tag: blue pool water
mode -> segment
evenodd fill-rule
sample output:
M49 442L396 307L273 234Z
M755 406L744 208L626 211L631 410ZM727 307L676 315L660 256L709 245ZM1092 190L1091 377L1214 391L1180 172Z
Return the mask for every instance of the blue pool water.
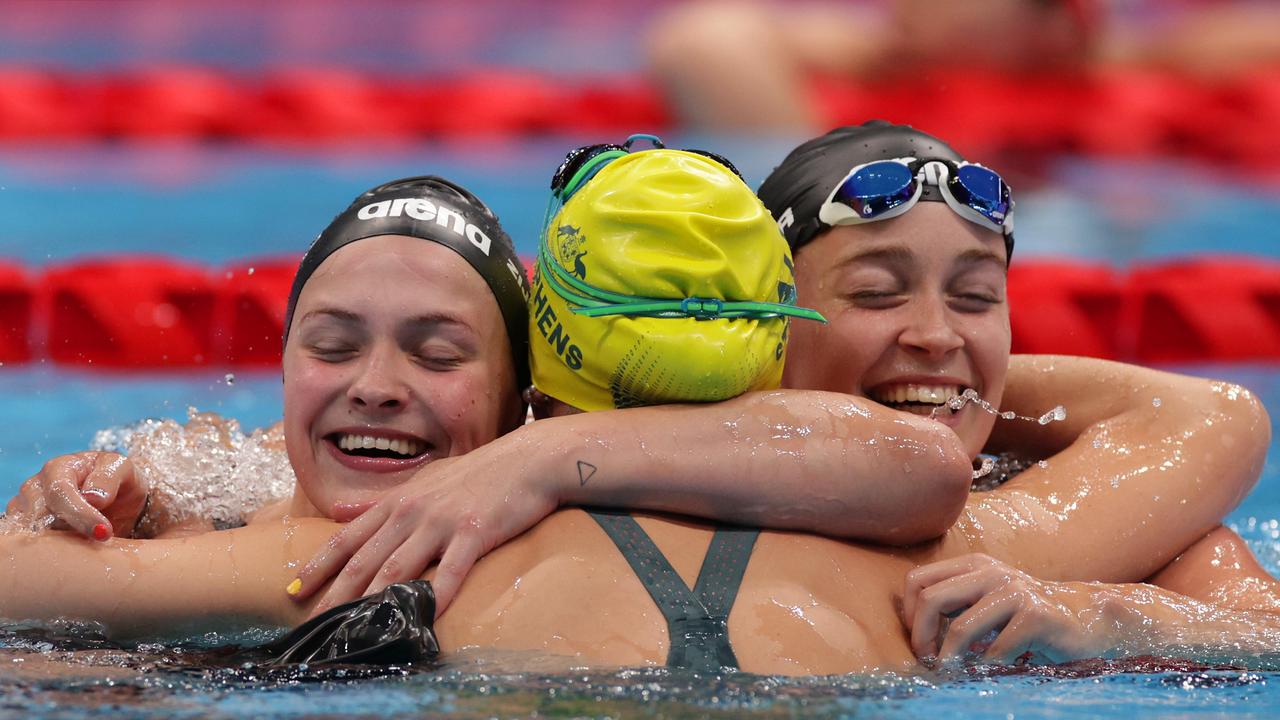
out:
M252 717L453 715L459 717L521 716L805 717L1149 717L1171 715L1276 717L1280 712L1280 673L1235 671L1125 672L1136 668L1082 668L1072 674L909 679L852 677L794 680L754 677L697 679L657 670L596 674L504 674L487 665L459 661L436 671L379 677L333 674L246 678L229 671L196 670L159 648L74 650L0 634L0 717ZM173 145L0 147L0 256L36 268L87 255L153 251L215 266L264 255L298 254L339 206L371 184L404 175L435 172L458 179L494 204L523 253L532 251L545 205L547 177L570 145L613 138L543 138L527 141L477 141L463 144L337 145L303 151L279 148ZM1054 162L1019 195L1019 255L1070 255L1117 264L1212 250L1280 257L1275 229L1280 207L1275 186L1184 163L1115 163L1066 158ZM38 364L0 367L0 495L8 496L48 458L86 447L95 430L148 417L185 417L189 405L239 418L248 429L280 417L280 375L218 368L142 375L93 372ZM1273 444L1260 485L1230 517L1272 573L1280 573L1280 448ZM671 143L705 147L732 157L752 184L758 183L793 141L683 137ZM1240 382L1258 392L1275 414L1280 406L1280 367L1198 366L1181 370Z
M0 632L0 717L79 717L230 718L340 716L391 717L444 714L456 717L597 716L728 717L1043 717L1056 718L1201 716L1274 717L1280 710L1280 672L1236 670L1158 671L1126 665L1089 665L1005 675L981 674L918 678L848 677L787 679L752 676L697 678L658 669L599 673L503 673L500 658L462 658L435 669L368 676L357 671L246 676L233 669L195 669L199 657L148 647L128 653L113 649L79 650ZM0 370L0 416L11 420L0 449L0 494L7 495L48 456L85 447L95 429L151 416L184 418L188 404L238 417L250 428L279 418L281 381L275 373L237 373L229 384L222 370L159 378L79 372L36 367ZM1280 438L1272 445L1260 485L1229 518L1272 574L1280 574ZM1239 382L1257 391L1271 408L1280 407L1280 368L1218 365L1178 369Z

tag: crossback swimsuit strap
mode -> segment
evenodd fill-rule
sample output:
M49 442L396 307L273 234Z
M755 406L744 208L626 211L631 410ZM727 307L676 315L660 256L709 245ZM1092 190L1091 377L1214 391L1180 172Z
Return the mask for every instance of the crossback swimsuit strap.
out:
M629 514L590 510L591 515L611 538L668 622L669 648L666 666L710 673L738 669L739 665L728 638L727 621L758 535L759 529L733 528L718 528L715 532L692 592L636 520Z

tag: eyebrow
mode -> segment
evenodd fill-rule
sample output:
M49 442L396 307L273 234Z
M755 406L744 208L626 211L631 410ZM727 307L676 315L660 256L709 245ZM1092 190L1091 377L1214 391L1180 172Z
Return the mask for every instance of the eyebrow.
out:
M436 325L445 325L459 328L474 333L472 326L455 315L445 312L436 312L416 315L400 323L401 327L406 325L417 327ZM341 323L354 325L362 322L363 318L360 314L344 309L329 307L320 307L305 314L299 324L314 318L328 318L333 319Z
M360 322L361 316L356 313L342 309L322 307L308 312L303 316L299 322L300 325L314 318L324 317L334 319L347 324L354 324Z
M886 264L906 264L914 261L914 254L906 247L898 245L866 249L857 252L836 263L835 268L842 268L860 262L878 262Z
M857 252L836 263L833 269L840 269L856 263L865 262L876 262L884 264L901 265L908 264L915 261L915 255L909 248L897 245L886 247L872 248ZM995 252L984 248L974 248L962 252L954 262L961 265L973 265L985 263L997 264L1002 270L1007 267L1005 259Z
M969 265L973 265L985 263L991 263L996 265L1002 270L1008 269L1006 259L992 250L975 248L965 251L959 255L956 261L958 264Z

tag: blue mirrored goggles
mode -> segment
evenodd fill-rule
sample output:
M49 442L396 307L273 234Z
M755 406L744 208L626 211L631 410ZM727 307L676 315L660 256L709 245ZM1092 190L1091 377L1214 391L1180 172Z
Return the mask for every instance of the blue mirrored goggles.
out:
M819 221L830 226L856 224L888 219L906 213L919 201L926 185L937 187L942 198L952 210L965 219L1009 238L1013 232L1013 203L1010 188L997 173L979 164L936 159L923 160L908 157L866 163L853 168L834 189L819 210Z

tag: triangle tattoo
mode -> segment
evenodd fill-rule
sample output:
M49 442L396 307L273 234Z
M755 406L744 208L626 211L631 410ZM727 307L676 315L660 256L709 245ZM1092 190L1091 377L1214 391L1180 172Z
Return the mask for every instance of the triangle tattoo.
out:
M594 476L597 470L595 465L580 460L576 462L580 481L580 486L585 486L589 479Z

